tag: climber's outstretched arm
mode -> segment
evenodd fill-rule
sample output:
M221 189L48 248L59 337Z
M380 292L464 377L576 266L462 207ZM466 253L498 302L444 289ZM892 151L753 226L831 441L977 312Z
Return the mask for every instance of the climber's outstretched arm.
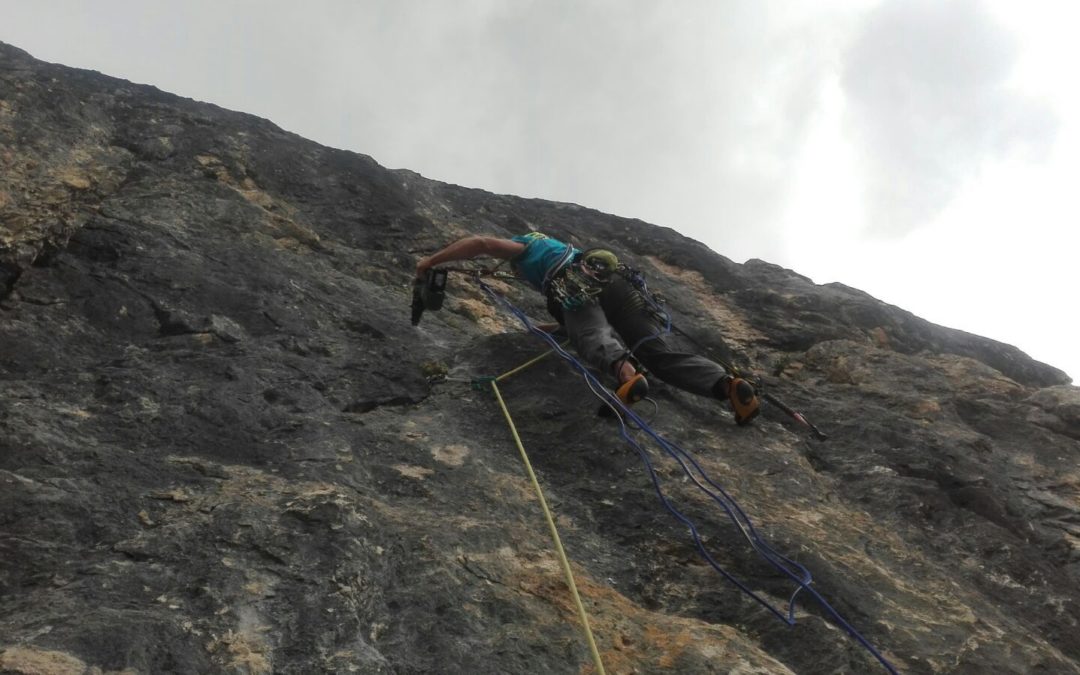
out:
M421 278L429 268L445 263L469 259L477 257L492 257L510 260L525 250L525 244L495 237L475 236L466 237L454 242L432 255L419 260L416 267L416 277Z

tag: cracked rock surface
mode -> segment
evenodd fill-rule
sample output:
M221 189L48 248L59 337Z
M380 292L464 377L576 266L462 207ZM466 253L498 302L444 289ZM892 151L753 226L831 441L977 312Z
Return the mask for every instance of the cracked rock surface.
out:
M781 411L769 407L751 428L736 428L726 407L655 383L656 411L643 414L737 500L772 547L813 571L815 589L897 668L908 673L1077 673L1080 664L1080 392L1061 372L999 342L938 326L841 284L821 285L763 260L737 264L670 230L568 204L486 193L384 168L367 156L318 146L263 120L94 73L47 64L0 43L0 673L594 672L536 497L495 399L469 380L502 374L541 353L544 347L462 275L452 276L445 307L409 325L410 278L416 258L470 231L506 237L533 228L588 246L603 243L645 274L696 348L743 365L832 436L813 442ZM550 357L499 384L558 523L606 670L615 673L823 673L885 671L803 591L792 628L742 593L700 557L686 527L663 508L643 463L570 367ZM780 608L797 588L749 549L742 535L657 446L645 445L664 495L697 525L704 547L725 571ZM519 285L493 282L511 302L543 321L541 300Z

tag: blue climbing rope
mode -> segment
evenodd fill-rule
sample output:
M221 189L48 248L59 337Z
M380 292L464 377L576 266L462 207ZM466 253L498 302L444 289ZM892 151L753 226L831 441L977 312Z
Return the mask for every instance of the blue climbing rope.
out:
M669 441L656 432L631 409L626 406L591 373L589 369L564 349L552 335L535 327L524 313L476 276L474 280L488 297L517 317L528 331L544 340L552 350L581 374L594 394L620 413L620 434L635 450L646 468L658 498L668 511L689 530L697 551L710 566L739 589L788 625L795 625L795 599L804 590L854 639L879 661L890 674L899 675L897 671L874 646L841 616L812 585L812 575L806 567L775 551L758 533L749 517L732 497L710 477L693 457L678 445ZM759 556L797 584L796 589L788 600L786 613L776 607L724 569L707 550L695 524L674 506L663 492L658 476L645 448L630 435L625 420L629 420L656 442L667 454L679 464L685 474L698 489L718 504ZM660 310L666 321L665 329L670 330L670 318ZM663 334L663 329L652 338Z

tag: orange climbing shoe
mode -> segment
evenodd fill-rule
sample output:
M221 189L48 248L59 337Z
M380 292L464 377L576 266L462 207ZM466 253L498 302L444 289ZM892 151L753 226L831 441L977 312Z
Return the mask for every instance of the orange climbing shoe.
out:
M615 392L619 399L626 405L631 405L645 398L648 393L648 382L642 373L636 373L633 377L621 384Z
M648 382L642 373L636 373L633 377L623 383L615 390L615 394L624 405L629 406L645 398L648 394ZM611 405L603 403L598 410L598 415L602 417L611 417L615 412Z
M744 426L750 423L760 412L760 402L756 390L750 381L736 376L725 375L713 386L713 392L717 397L722 399L726 397L729 401L734 414L736 423L740 426Z

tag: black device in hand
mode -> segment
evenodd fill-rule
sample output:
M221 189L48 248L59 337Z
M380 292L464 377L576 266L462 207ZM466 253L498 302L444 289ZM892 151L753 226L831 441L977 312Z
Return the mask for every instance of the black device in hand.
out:
M413 293L411 306L412 312L411 321L414 326L419 324L421 316L425 310L437 311L441 308L445 295L445 287L448 273L445 269L429 268L425 273L424 277L414 280Z

